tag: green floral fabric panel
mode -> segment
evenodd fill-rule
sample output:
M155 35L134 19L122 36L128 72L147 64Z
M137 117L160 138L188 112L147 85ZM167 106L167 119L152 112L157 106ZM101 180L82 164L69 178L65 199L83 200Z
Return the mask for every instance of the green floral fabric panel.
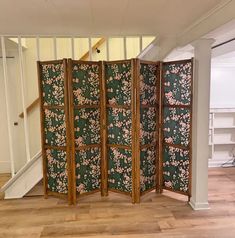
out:
M76 187L77 193L81 194L84 193L92 191L98 189L100 189L101 179L101 155L100 148L90 148L92 149L80 150L75 152L76 168Z
M152 108L141 108L140 111L140 140L142 145L146 144L150 144L156 142L157 138L157 123L156 125L157 112L156 108Z
M130 105L131 103L131 83L132 79L131 72L131 63L129 62L122 62L124 63L120 63L106 64L105 69L106 86L107 90L107 103L111 105Z
M150 189L155 187L156 185L156 160L157 156L156 151L156 147L149 147L151 148L146 148L141 150L140 155L140 188L141 192L143 192Z
M163 76L164 80L164 104L177 105L190 105L191 103L191 94L192 72L192 64L190 60L189 62L185 63L171 63L163 64L164 72Z
M178 191L182 192L187 193L189 188L189 151L169 146L170 147L166 146L164 149L163 164L163 182L165 187L173 190L174 191Z
M72 73L73 90L74 100L74 105L95 105L99 104L100 100L100 66L97 64L79 64L75 63L73 64Z
M61 106L64 105L64 68L63 63L56 63L54 64L43 64L41 65L42 85L43 99L44 105L57 105Z
M157 102L157 80L158 80L157 76L157 72L158 68L157 65L141 63L140 66L140 103L143 105L154 105L159 102Z
M66 131L65 114L63 109L45 109L44 114L44 125L45 141L46 145L55 146L65 146L66 144Z
M108 162L108 187L111 189L127 192L131 192L132 190L132 154L130 150L123 149L117 148L110 148L108 152L109 161Z
M47 186L50 191L65 194L69 193L68 192L68 179L67 168L66 155L66 151L52 149L48 149L46 150L47 168L47 174L48 182Z
M109 108L108 111L107 115L108 127L108 143L110 144L129 145L131 144L131 126L132 122L131 117L131 110L116 108Z
M75 141L75 145L78 146L86 145L91 144L97 144L101 142L100 129L100 109L94 108L85 108L81 109L75 109L74 112L74 123Z
M181 108L170 108L166 107L165 109L164 107L164 124L163 128L164 134L164 140L166 143L175 144L179 144L184 146L188 146L190 142L190 127L191 123L190 118L190 111L189 109Z

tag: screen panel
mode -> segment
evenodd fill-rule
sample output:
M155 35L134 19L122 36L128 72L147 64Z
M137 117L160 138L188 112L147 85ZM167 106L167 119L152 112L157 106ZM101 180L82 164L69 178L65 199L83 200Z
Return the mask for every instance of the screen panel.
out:
M106 93L106 109L107 113L106 117L107 123L107 144L108 148L107 152L108 170L108 189L112 191L124 193L131 195L134 202L134 190L133 175L132 171L134 162L134 154L132 146L134 145L133 114L133 88L134 84L133 65L133 61L129 60L123 61L105 62L104 68Z
M68 129L69 126L68 121L67 89L66 61L64 60L58 61L38 62L38 75L39 85L40 103L41 125L42 152L43 158L44 189L45 196L52 194L57 195L70 195L69 186L70 181L68 176L69 166Z
M158 189L158 173L159 165L158 167L159 159L158 161L159 151L159 142L158 138L159 134L159 111L160 77L160 70L159 63L155 62L145 61L140 61L137 69L140 71L138 72L139 84L138 82L137 87L139 98L139 102L137 110L137 115L139 122L140 126L138 132L137 138L140 148L138 152L138 161L140 173L139 178L141 180L136 182L140 184L140 189L136 192L142 194L151 191L154 189Z
M101 117L101 63L97 62L81 61L69 60L68 65L70 74L69 78L70 86L70 103L71 113L72 139L73 170L74 194L75 198L82 194L87 194L101 190L101 184L102 176L101 172L102 154L102 150L101 146L102 142Z
M192 74L193 68L192 59L180 61L163 63L162 82L162 99L163 103L162 124L163 147L162 156L162 184L163 188L190 196L191 190L191 142L192 120Z

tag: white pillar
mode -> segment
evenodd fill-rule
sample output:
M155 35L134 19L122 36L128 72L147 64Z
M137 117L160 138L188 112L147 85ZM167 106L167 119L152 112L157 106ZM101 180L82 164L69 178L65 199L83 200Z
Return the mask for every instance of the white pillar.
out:
M195 210L209 209L208 198L208 169L209 147L208 143L209 121L210 95L210 83L211 61L211 46L214 41L213 39L200 39L192 43L192 45L194 48L194 70L193 111L193 115L192 144L192 196L190 202L191 207Z

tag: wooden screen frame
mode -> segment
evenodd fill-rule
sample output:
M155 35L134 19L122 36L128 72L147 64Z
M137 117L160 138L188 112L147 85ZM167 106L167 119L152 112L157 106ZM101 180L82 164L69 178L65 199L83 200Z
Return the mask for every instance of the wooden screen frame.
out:
M144 60L136 59L136 67L135 65L136 73L136 98L137 96L136 103L136 157L136 203L140 203L140 197L154 190L159 191L159 166L160 144L159 136L160 122L159 124L160 116L160 109L161 105L160 100L160 92L161 92L160 88L161 84L160 72L160 63L158 60L157 62ZM156 65L157 69L156 75L157 79L156 86L157 101L156 105L147 105L145 106L141 105L140 100L140 68L141 64ZM146 148L150 148L155 146L156 150L156 159L155 163L156 167L155 173L156 179L156 184L154 187L142 192L140 190L140 154L142 149ZM148 144L144 145L141 145L140 138L140 123L141 125L140 116L140 108L156 108L156 130L158 137L155 143Z
M72 197L72 203L75 204L78 198L84 196L89 195L93 193L100 192L102 196L106 195L105 182L106 177L105 176L104 146L103 123L104 112L103 107L103 100L104 96L103 95L102 75L102 71L103 66L101 61L90 61L76 60L68 59L68 77L69 101L70 123L71 133L70 137L71 143L70 147L71 151L72 176L72 185L73 183L72 192L73 196ZM75 64L98 65L99 67L99 84L100 96L100 100L99 104L89 105L74 105L73 84L72 67L75 62ZM96 189L92 191L81 194L76 193L76 162L75 153L76 151L89 149L91 148L99 148L101 153L101 178L100 189ZM101 142L98 144L91 144L77 147L75 144L74 123L74 110L83 108L100 109L100 130Z
M161 143L160 166L160 192L164 190L166 190L180 194L188 196L188 200L189 202L191 196L192 176L192 125L193 103L193 72L194 62L193 58L189 59L175 61L161 62ZM174 64L187 63L185 62L190 62L192 71L191 72L191 83L190 88L191 94L190 101L190 105L164 105L164 78L163 76L165 71L163 65L168 64ZM190 151L189 152L189 183L188 192L177 191L173 189L165 187L163 181L163 158L164 148L165 146L177 148ZM166 143L164 141L164 109L165 107L174 108L185 108L190 110L190 125L189 140L189 144L186 148L185 146Z
M69 119L68 96L68 80L67 63L67 59L62 60L42 61L37 61L38 81L39 98L40 104L40 114L41 136L41 143L43 163L43 184L44 196L46 199L50 195L68 200L69 204L72 204L72 194L71 187L72 183L70 173L71 175L70 145L71 142L70 137L70 126ZM43 95L42 82L41 78L42 78L41 66L48 64L63 64L64 70L64 106L44 106ZM47 164L46 149L54 149L66 151L67 172L68 186L68 194L62 194L57 192L49 191L48 187ZM49 146L45 144L44 121L45 118L44 113L44 109L63 109L65 113L66 131L66 146Z
M67 59L47 61L37 61L38 75L38 81L40 105L41 133L41 140L43 163L44 198L46 198L50 195L63 198L68 200L69 204L76 204L78 197L88 195L95 192L101 192L101 196L107 196L109 191L115 192L127 195L131 197L132 203L139 203L141 196L155 189L161 193L163 189L186 195L190 198L191 194L192 148L192 129L193 85L193 59L165 62L156 62L137 59L106 61L87 61ZM165 187L163 183L163 155L165 143L163 139L164 134L163 130L164 110L164 80L163 76L164 72L163 64L183 63L186 62L191 62L192 67L191 97L191 104L182 108L189 108L190 112L190 142L188 147L167 144L170 146L188 150L190 158L189 163L189 188L187 193L173 190ZM80 146L80 149L88 149L94 147L100 148L101 154L101 188L93 191L78 195L76 191L75 151L74 118L74 108L100 108L100 125L101 143L93 145ZM41 66L44 64L54 64L56 63L63 63L64 69L64 106L53 106L65 110L66 132L66 145L64 148L55 146L45 146L44 123L44 108L50 108L50 106L43 106L43 96L41 77ZM141 63L146 64L152 64L157 66L157 105L156 103L157 114L156 121L158 137L155 144L141 145L139 136L140 130L140 66ZM74 107L72 76L72 63L83 64L95 64L99 65L99 71L100 101L98 105L80 106ZM106 83L105 66L109 64L127 63L131 63L131 101L130 105L110 105L107 103L106 90ZM132 192L126 192L108 188L108 151L110 147L124 149L126 149L132 152ZM48 190L46 154L45 152L48 147L66 151L67 168L68 178L68 194L62 194ZM107 129L107 108L121 108L131 110L131 119L132 123L131 128L131 145L126 145L108 144ZM140 155L141 149L156 146L156 186L143 192L140 191ZM180 107L176 105L170 105L170 107ZM143 108L149 108L147 106Z
M109 191L126 195L131 197L132 203L136 203L135 180L136 180L135 175L135 168L136 164L135 159L135 132L136 110L136 90L135 92L136 84L136 78L135 65L136 59L130 59L128 60L119 60L107 61L103 61L103 79L104 95L103 93L104 101L103 99L104 105L105 116L104 123L105 127L104 138L106 141L106 144L104 144L104 147L106 147L105 153L105 163L107 167L107 174L106 172L107 178L106 180L107 184L107 193ZM106 92L106 83L105 66L111 64L119 64L122 63L131 63L131 101L130 105L110 105L107 103ZM111 147L129 150L132 152L132 191L131 193L114 189L110 189L108 186L108 161L109 163L107 152ZM127 146L128 145L109 144L107 142L108 142L107 137L107 109L110 108L119 108L126 109L131 111L131 118L132 122L131 131L132 131L131 136L132 137L131 141L131 145Z

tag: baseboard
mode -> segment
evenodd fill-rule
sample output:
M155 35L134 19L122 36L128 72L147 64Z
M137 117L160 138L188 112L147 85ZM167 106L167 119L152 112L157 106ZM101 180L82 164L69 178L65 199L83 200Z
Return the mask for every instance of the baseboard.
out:
M210 209L208 201L207 203L197 203L195 202L191 199L189 203L189 204L192 208L194 210L206 210Z
M0 173L11 173L10 162L6 161L0 161Z
M227 162L233 162L229 160L232 160L232 157L226 157L222 159L210 159L208 165L209 168L222 167L223 164ZM231 164L232 166L232 163Z

